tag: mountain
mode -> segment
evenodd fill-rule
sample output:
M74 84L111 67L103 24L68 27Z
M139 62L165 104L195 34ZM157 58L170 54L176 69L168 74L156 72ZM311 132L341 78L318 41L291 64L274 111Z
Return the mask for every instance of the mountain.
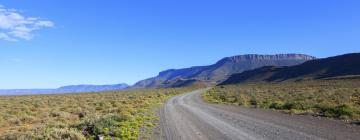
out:
M113 85L76 85L64 86L59 88L53 89L4 89L0 90L0 95L17 95L36 94L47 94L66 93L70 93L89 92L110 91L111 90L120 90L125 89L129 87L127 84L117 84Z
M224 80L229 76L235 73L239 73L244 71L253 69L265 66L271 66L269 65L278 66L290 66L300 64L306 61L315 59L316 58L308 55L300 54L288 54L266 55L249 54L247 55L241 55L229 57L224 58L212 65L204 66L196 66L188 68L180 69L171 69L161 72L160 72L158 76L143 80L136 83L130 88L151 88L162 87L171 81L179 79L183 79L184 80L189 79L196 80L199 82L203 82L215 84L220 82Z
M253 70L246 71L242 73L234 74L219 85L234 84L248 82L274 82L291 81L308 80L325 79L359 77L360 75L360 53L353 53L351 54L347 54L328 58L311 60L299 65L286 67L270 66L260 68Z
M208 84L207 82L195 79L184 79L178 78L178 79L166 81L161 84L160 88L170 88L185 87L189 86L198 87L205 87L209 86L209 82Z
M54 89L0 89L0 95L21 95L36 94L45 94L49 93L50 94L54 92Z
M115 85L78 85L64 86L57 89L55 89L59 92L66 93L83 92L97 92L102 91L119 90L124 89L128 87L128 85L126 84L117 84Z

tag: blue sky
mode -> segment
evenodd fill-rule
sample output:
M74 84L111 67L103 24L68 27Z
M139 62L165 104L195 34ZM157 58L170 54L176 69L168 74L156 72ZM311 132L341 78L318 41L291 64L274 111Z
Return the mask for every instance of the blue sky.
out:
M360 3L356 1L344 0L235 0L221 0L216 1L208 0L100 0L53 0L49 1L39 0L2 0L0 3L3 15L9 17L0 19L0 78L0 88L51 88L73 84L109 84L125 82L131 84L142 79L157 75L159 71L171 68L179 68L191 66L212 64L223 57L241 54L255 53L260 54L291 53L302 53L322 57L360 51ZM11 13L20 15L25 19L14 22L8 22Z

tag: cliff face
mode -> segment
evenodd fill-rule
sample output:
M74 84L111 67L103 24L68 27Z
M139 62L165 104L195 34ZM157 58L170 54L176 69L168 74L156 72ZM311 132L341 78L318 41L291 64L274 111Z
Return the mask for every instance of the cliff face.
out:
M271 60L310 60L315 59L315 57L307 55L301 54L285 54L267 55L250 54L246 55L241 55L229 57L227 57L219 61L239 62L240 61L250 61Z
M212 65L206 66L197 66L188 68L178 69L172 69L160 72L158 76L140 81L131 88L149 88L162 87L166 83L172 83L168 81L179 79L189 79L203 81L201 82L213 83L213 84L221 82L231 75L235 73L240 73L244 71L253 69L265 66L288 66L297 65L316 58L308 55L300 54L288 54L266 55L249 54L247 55L241 55L229 57L224 58Z
M328 58L311 60L299 65L294 66L282 67L264 67L253 70L246 71L242 73L233 74L233 75L220 84L235 84L249 82L273 82L290 81L305 80L314 79L312 80L320 79L343 78L350 78L359 77L360 73L360 53L355 53L351 54L347 54Z

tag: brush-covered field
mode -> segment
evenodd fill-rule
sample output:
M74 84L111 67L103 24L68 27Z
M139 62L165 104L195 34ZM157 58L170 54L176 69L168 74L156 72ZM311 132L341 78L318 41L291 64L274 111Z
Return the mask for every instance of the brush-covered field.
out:
M190 88L180 88L176 89L157 89L145 90L123 91L116 91L93 93L69 94L47 95L11 96L0 96L0 139L69 139L73 140L82 139L96 139L97 136L102 136L106 139L136 139L141 138L146 139L150 134L155 122L159 119L155 112L156 108L164 102L168 98L174 95L187 92L193 90Z
M359 122L360 118L360 79L350 79L348 80L322 80L310 81L294 82L251 84L252 83L235 85L218 86L208 91L202 95L204 99L212 103L220 103L269 109L279 110L294 114L305 114L335 118L354 121L355 122Z

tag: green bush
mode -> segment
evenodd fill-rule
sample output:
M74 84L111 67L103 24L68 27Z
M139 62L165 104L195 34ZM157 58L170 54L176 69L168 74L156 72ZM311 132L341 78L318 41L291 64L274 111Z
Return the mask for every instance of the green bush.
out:
M262 101L259 106L260 108L264 108L265 109L270 108L270 107L272 103L268 100L264 100L266 101Z
M277 110L283 109L283 107L284 103L279 101L272 103L271 104L269 108L274 109L279 109Z
M335 108L334 111L338 118L339 117L352 117L354 112L353 111L349 105L343 104L344 105L340 105Z

